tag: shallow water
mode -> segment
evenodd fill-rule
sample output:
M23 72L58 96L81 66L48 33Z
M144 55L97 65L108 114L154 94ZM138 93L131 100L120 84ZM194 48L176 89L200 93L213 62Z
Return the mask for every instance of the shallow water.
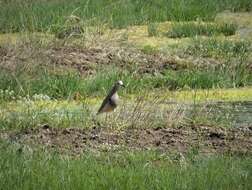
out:
M252 101L246 101L242 102L239 101L235 102L219 102L213 103L206 105L200 105L206 107L206 110L213 114L216 117L221 118L229 120L231 125L235 127L246 126L252 126Z
M237 102L230 104L234 109L233 113L234 115L234 124L239 125L252 125L252 101L249 101L245 102Z

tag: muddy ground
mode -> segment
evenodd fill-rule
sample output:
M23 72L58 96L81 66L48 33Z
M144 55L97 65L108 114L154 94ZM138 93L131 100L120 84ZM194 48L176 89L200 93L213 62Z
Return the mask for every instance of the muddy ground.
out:
M178 128L166 128L144 129L135 129L131 128L119 130L103 127L98 127L90 129L72 128L54 128L47 125L46 125L35 128L26 129L19 132L5 132L0 133L0 138L4 139L10 142L31 147L40 147L51 150L55 150L61 153L69 153L75 155L79 155L86 151L115 151L123 149L136 150L158 150L162 152L176 152L185 153L193 149L199 151L199 153L208 154L220 153L251 154L252 152L252 126L248 127L228 128L218 128L207 126L189 126Z

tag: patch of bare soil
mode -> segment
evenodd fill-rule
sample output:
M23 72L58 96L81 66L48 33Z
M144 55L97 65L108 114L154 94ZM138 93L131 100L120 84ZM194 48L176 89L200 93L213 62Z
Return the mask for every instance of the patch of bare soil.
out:
M67 128L63 129L59 128L55 128L45 125L44 126L35 128L27 129L21 132L15 133L14 132L2 133L2 138L24 145L33 146L42 146L43 148L56 150L62 153L69 153L75 155L80 154L87 150L100 151L119 150L123 148L137 150L157 149L163 151L179 152L184 153L191 150L193 148L199 150L200 153L208 154L209 153L237 153L248 154L252 153L252 127L244 127L225 129L205 126L174 128L139 129L127 128L129 129L117 130L103 127L90 129L72 128Z

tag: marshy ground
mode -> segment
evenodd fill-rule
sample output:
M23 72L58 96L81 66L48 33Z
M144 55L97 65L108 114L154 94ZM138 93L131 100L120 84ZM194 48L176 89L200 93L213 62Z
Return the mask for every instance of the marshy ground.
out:
M0 24L0 189L84 189L171 189L250 189L252 174L252 86L252 5L250 1L229 0L224 2L198 0L182 1L176 0L146 1L126 1L115 1L108 3L97 1L55 1L50 2L36 1L21 3L1 1ZM120 78L127 86L118 93L121 97L120 105L113 113L96 116L96 112L103 98L114 82ZM164 5L170 4L169 8Z

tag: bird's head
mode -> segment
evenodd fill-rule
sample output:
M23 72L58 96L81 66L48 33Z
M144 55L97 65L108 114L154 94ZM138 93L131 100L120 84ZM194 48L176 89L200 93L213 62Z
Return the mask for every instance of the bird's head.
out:
M117 86L119 87L123 86L121 87L125 87L125 86L121 80L118 80L116 83Z

